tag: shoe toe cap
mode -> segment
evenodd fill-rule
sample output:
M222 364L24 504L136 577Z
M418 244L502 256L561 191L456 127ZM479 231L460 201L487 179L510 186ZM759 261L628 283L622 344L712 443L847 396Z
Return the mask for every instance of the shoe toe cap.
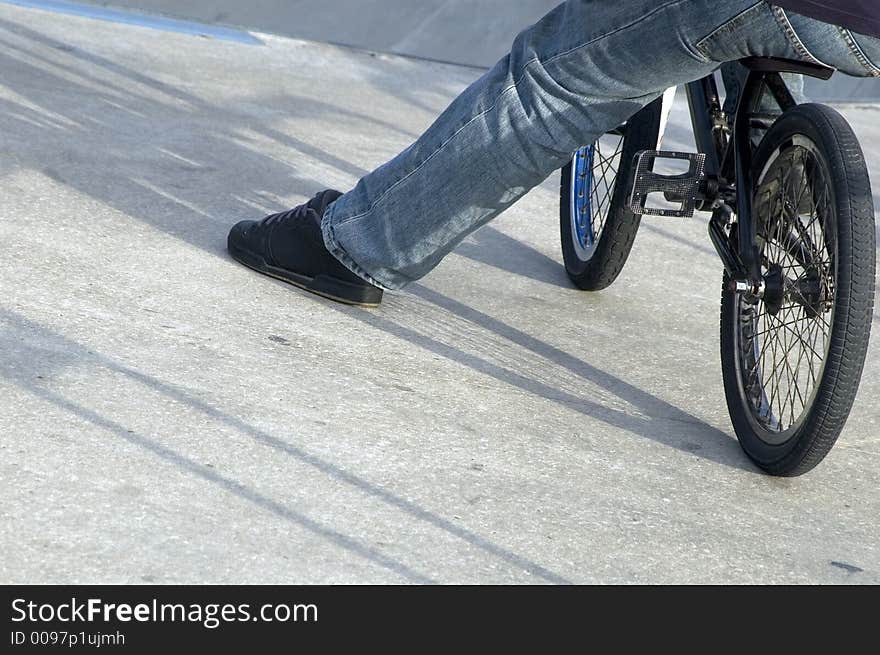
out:
M246 220L236 224L230 229L228 237L228 246L230 247L243 245L248 235L249 229L256 224L256 221Z

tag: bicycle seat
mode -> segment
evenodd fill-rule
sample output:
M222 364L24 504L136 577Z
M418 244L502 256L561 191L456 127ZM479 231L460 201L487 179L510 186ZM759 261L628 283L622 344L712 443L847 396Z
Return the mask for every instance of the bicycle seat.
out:
M796 73L826 80L830 79L837 70L823 65L808 63L803 61L780 58L756 57L750 57L739 61L743 65L754 72L775 73Z

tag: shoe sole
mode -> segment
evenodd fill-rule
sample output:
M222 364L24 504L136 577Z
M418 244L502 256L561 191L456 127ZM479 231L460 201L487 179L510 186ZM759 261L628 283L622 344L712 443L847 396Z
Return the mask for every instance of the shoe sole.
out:
M229 243L228 250L233 259L253 270L301 289L324 298L348 305L369 308L375 308L380 305L383 293L382 289L372 288L365 288L345 282L331 276L321 275L314 277L310 277L287 270L269 265L262 256Z

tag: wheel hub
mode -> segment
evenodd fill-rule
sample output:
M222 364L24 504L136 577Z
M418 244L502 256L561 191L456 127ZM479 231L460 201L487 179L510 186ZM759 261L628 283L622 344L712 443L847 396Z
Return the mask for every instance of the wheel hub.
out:
M774 264L770 268L768 272L764 277L763 300L768 314L775 317L781 309L785 300L785 286L786 279L783 273L782 267L778 264Z

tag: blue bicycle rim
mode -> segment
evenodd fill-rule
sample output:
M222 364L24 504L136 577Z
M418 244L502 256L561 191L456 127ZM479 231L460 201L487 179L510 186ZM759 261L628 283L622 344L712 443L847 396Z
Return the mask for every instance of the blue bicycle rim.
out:
M583 250L588 250L595 244L595 234L593 224L592 194L595 147L591 145L580 149L576 152L573 159L572 177L571 212L575 237Z

